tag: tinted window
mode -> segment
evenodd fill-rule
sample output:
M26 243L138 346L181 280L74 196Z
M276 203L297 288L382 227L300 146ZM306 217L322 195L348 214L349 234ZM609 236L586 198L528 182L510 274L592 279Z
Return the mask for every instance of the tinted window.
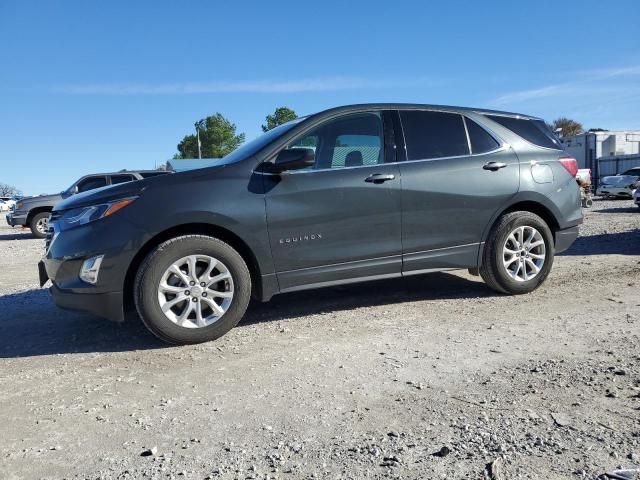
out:
M555 136L542 120L532 120L494 115L486 115L487 117L512 131L527 141L533 144L541 147L550 148L561 150L562 148L559 142Z
M144 178L146 178L167 174L170 172L164 171L154 171L152 172L142 172L138 173Z
M495 150L499 147L499 143L485 130L472 120L465 117L465 120L470 141L472 154L479 154L489 152Z
M85 179L80 182L77 187L78 192L83 192L94 189L106 186L107 182L106 181L106 177L91 177L86 179Z
M383 132L382 120L379 113L368 112L349 115L327 122L316 129L291 143L287 148L310 148L314 150L316 156L315 169L338 168L371 165L384 163Z
M111 182L112 184L116 184L128 182L134 180L134 177L130 175L112 175L111 178Z
M463 122L462 116L458 114L428 111L404 111L400 114L405 137L408 160L415 160L446 157L469 155L469 149Z

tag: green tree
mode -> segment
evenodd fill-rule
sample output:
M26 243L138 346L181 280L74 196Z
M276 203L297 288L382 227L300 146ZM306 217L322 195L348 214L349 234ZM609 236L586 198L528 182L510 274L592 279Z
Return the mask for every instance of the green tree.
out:
M266 125L263 124L262 127L263 132L266 132L278 126L288 122L297 118L297 115L295 111L287 107L284 106L276 108L273 114L268 115L265 117Z
M222 158L236 149L245 141L245 133L236 133L236 125L227 119L220 112L199 121L195 124L199 130L201 146L202 158ZM177 158L198 158L198 143L196 134L191 134L184 137L177 147L179 153Z
M565 137L570 136L577 135L583 132L583 126L578 122L574 120L564 117L560 117L552 122L550 126L554 132L559 128L561 129L560 134L561 137Z

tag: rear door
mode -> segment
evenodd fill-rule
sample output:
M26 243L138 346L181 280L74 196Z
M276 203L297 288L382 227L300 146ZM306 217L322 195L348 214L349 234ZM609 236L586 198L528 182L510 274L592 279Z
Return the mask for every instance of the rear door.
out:
M315 150L315 165L311 168L287 172L277 175L265 175L267 221L271 247L281 291L307 285L349 280L355 278L399 275L401 271L401 249L400 177L390 134L390 128L383 112L362 112L342 116L329 120L294 140L287 148L311 148Z
M470 118L457 113L423 110L399 111L404 136L407 161L400 164L402 179L402 213L403 271L413 272L435 268L471 267L476 265L478 251L483 232L498 209L502 209L508 199L517 193L519 186L519 166L517 156L496 137Z

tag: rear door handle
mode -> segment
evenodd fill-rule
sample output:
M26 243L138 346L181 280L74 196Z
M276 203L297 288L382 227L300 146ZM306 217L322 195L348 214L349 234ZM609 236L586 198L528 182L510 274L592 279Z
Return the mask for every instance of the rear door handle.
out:
M483 165L483 169L492 171L496 171L503 168L507 167L507 164L500 162L489 162Z
M395 175L391 174L385 174L377 173L371 175L365 179L365 182L378 184L381 183L391 180L395 180Z

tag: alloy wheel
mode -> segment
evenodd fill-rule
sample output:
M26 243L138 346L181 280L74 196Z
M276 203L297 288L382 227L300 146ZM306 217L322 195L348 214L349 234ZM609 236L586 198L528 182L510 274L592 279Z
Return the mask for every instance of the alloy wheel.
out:
M220 260L206 255L189 255L174 262L164 271L157 289L158 299L162 311L169 320L182 327L191 328L199 328L206 327L218 321L228 311L234 296L234 285L230 271Z
M532 226L521 226L516 228L508 235L503 247L503 265L510 278L519 282L529 281L537 276L543 268L546 255L546 248L544 240L540 232Z
M39 219L36 223L36 230L43 235L46 235L48 231L48 217L46 217Z

